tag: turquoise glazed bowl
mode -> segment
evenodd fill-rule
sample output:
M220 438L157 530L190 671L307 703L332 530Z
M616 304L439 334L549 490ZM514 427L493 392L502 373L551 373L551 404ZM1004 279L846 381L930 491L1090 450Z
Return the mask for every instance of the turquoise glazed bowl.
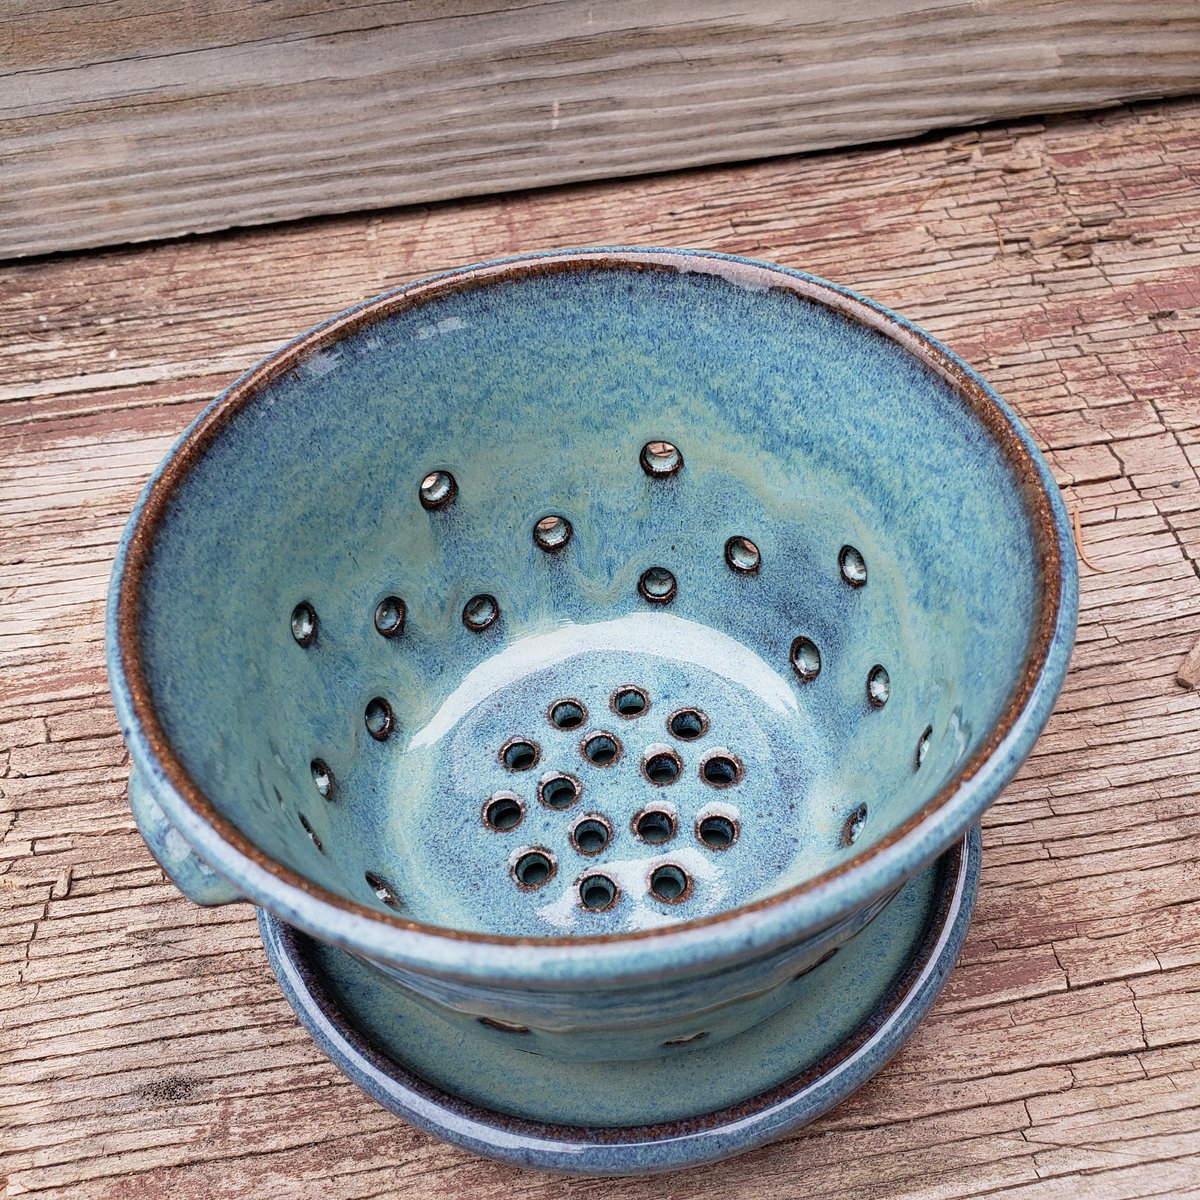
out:
M384 295L302 336L243 377L192 425L145 489L119 550L109 604L108 651L113 693L133 764L130 799L149 846L183 891L201 904L245 900L369 972L370 988L453 1032L459 1055L508 1055L512 1044L560 1063L607 1064L707 1053L796 1004L795 983L868 924L908 882L963 839L1030 751L1062 684L1076 624L1076 563L1055 481L1020 422L970 368L901 317L845 290L782 267L702 252L602 248L470 266ZM668 1154L634 1167L680 1165Z

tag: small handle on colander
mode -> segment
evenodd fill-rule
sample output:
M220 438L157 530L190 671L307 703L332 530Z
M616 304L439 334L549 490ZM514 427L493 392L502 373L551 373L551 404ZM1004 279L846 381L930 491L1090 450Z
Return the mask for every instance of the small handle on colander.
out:
M135 768L131 773L128 792L129 801L137 826L155 859L181 893L195 903L204 906L227 904L244 898L200 857L169 820L139 772Z

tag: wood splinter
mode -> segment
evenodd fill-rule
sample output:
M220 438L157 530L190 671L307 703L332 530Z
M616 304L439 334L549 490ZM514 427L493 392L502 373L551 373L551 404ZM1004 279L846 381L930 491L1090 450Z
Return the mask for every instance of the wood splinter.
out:
M1084 563L1092 570L1098 573L1106 573L1106 569L1098 565L1089 559L1084 548L1082 531L1080 510L1076 508L1072 513L1072 519L1074 534L1074 538L1079 558Z
M934 198L937 194L949 181L949 177L943 177L929 190L915 207L915 211L920 211L928 202Z
M1200 685L1200 640L1199 638L1183 661L1177 673L1176 678L1178 684L1185 688L1193 689Z

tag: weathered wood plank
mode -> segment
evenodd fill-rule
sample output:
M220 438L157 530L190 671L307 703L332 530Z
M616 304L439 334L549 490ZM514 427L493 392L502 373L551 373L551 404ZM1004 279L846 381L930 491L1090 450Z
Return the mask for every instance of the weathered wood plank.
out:
M833 0L794 5L772 0L732 8L715 0L662 3L517 0L501 7L461 0L433 5L332 3L128 0L118 6L20 0L6 15L0 71L0 158L7 160L0 198L0 256L27 255L344 212L897 138L938 128L1194 91L1200 84L1200 15L1190 0L1002 0L982 6L939 0L870 0L851 9ZM1039 228L1002 234L1082 253L1081 217L1041 222L1053 201L1037 195L1026 214ZM978 204L959 214L959 232L974 231L984 252L997 232ZM1111 172L1124 166L1112 153L1094 164Z
M813 1127L744 1159L652 1186L670 1195L965 1198L1200 1196L1200 871L1200 693L1179 689L1174 672L1200 632L1200 391L1200 101L1183 101L948 135L917 143L338 220L0 269L0 785L0 1169L11 1193L71 1198L261 1196L641 1197L644 1184L558 1180L489 1165L421 1136L368 1102L320 1056L276 993L246 909L196 910L167 885L136 834L123 797L127 765L104 684L102 622L108 566L127 511L158 458L208 396L294 331L380 289L460 261L573 242L689 244L762 255L826 274L902 308L966 354L1022 412L1049 454L1101 574L1083 570L1080 642L1060 704L1034 754L986 818L984 882L968 947L943 999L896 1061L873 1083Z

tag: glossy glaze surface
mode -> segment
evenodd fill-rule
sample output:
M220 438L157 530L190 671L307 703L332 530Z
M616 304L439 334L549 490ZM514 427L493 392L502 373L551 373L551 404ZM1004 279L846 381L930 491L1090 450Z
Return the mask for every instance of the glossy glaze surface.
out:
M162 733L215 810L269 859L356 906L431 926L516 936L602 935L703 918L794 889L893 839L986 739L1027 666L1042 569L1028 487L949 380L883 333L716 256L681 257L650 269L583 256L567 270L518 269L435 291L298 355L249 394L192 466L159 526L142 584L140 645ZM680 704L701 710L709 727L692 745L673 738L662 719ZM651 707L635 721L612 714L605 702L622 683L645 689ZM648 845L635 834L637 815L656 804L677 832L668 843ZM554 773L575 777L581 794L566 812L542 802L540 787ZM547 707L569 696L589 711L579 730L554 729ZM581 815L612 835L598 854L582 854L571 836ZM711 747L736 765L728 788L703 779L701 753ZM683 454L680 470L648 470L647 447L667 438ZM677 754L680 777L668 786L644 778L647 756ZM737 839L718 851L695 834L705 816L729 821ZM592 733L621 742L615 763L594 765L579 748ZM497 796L518 806L519 824L490 829L484 814ZM514 771L500 757L513 738L530 742L537 762ZM550 550L533 535L548 515L571 535ZM612 903L581 903L595 874L610 886ZM674 874L675 897L651 885L660 868ZM646 581L670 571L665 591Z
M308 334L246 376L192 428L146 489L118 556L108 632L114 696L146 803L134 803L151 843L192 848L197 864L170 860L183 889L207 902L241 895L377 968L379 976L455 1019L519 1025L563 1061L661 1057L702 1018L712 1047L787 1006L789 981L862 927L899 887L967 829L1026 755L1060 687L1074 630L1077 579L1058 489L1019 423L964 365L894 314L798 272L701 252L600 250L481 265L387 295Z

